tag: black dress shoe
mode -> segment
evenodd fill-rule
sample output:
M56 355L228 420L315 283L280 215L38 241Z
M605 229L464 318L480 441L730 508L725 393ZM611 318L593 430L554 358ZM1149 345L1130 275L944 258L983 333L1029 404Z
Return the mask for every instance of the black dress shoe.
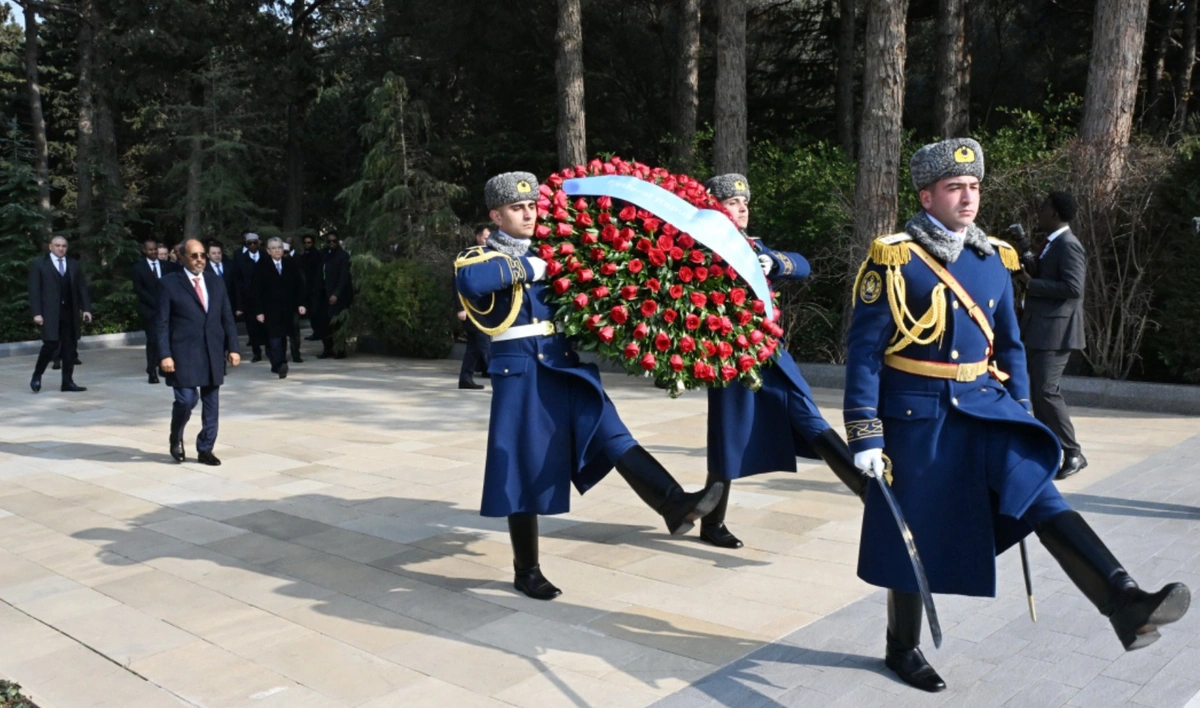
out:
M157 384L161 382L157 374L153 372L148 374L148 384Z
M84 392L88 388L79 386L73 382L67 382L62 385L60 390L63 392Z
M491 378L490 373L489 373L485 371L479 373L479 376L485 379L489 379Z
M727 529L724 523L711 525L701 524L700 538L705 541L715 546L724 548L735 549L743 547L743 543Z
M484 386L473 382L474 381L460 381L458 385L458 389L476 390L480 390L485 388Z
M1190 590L1183 583L1170 583L1155 593L1148 593L1136 587L1126 592L1125 604L1110 617L1110 622L1127 652L1149 646L1160 638L1158 627L1180 620L1190 607Z
M41 388L41 378L35 375L30 382L30 388L35 394L40 392Z
M942 691L946 688L946 684L933 667L927 662L919 648L899 651L888 650L885 659L885 665L897 675L901 680L918 689L933 693Z
M295 354L292 357L292 362L295 363L304 363L304 360L301 355Z
M54 370L60 370L61 368L61 360L57 359L55 359L52 363L52 367L50 367Z
M181 463L185 461L186 457L183 446L181 441L170 440L170 455L175 461Z
M517 570L514 563L515 574L514 587L532 599L545 600L550 600L562 594L561 590L548 581L542 573L539 565L527 570Z
M333 356L331 352L323 352L316 357L319 359L327 359L332 357Z
M1074 475L1087 467L1088 463L1082 453L1078 453L1065 458L1058 472L1055 477L1056 480L1062 480Z
M221 465L221 461L210 451L198 451L197 456L197 460L199 463L211 466L217 466Z
M280 379L283 379L287 377L289 369L287 364L285 361L279 368L277 372Z
M82 366L82 362L77 356L74 361L74 366Z
M262 358L261 354L254 354L251 360L251 363L254 363L262 361L263 356Z

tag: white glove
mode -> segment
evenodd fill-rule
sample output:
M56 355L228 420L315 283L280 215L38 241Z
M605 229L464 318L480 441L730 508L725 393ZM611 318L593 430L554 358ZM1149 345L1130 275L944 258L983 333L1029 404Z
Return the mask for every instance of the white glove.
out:
M774 262L767 254L762 254L757 257L762 268L764 275L770 275L770 274L774 267Z
M535 282L541 280L545 277L546 267L546 261L536 256L528 256L527 259L529 262L531 271L530 275L529 282Z
M882 449L876 448L863 451L855 454L854 461L855 466L865 474L870 477L879 478L884 472L885 466Z

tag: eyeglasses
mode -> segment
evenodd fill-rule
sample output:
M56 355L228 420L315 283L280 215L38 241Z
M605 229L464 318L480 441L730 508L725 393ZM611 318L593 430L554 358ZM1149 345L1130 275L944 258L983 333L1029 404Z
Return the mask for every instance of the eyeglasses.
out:
M186 257L193 260L202 260L206 258L206 254L197 252L198 253L190 253L186 254Z

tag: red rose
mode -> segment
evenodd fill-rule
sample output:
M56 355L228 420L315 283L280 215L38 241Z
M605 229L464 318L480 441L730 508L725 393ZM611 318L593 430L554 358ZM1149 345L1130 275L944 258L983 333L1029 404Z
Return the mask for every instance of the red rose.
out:
M590 330L594 331L598 328L601 321L601 315L592 315L585 320L585 327Z
M637 238L637 236L633 229L628 227L625 227L620 230L619 234L620 238L631 243Z
M632 205L628 205L621 210L618 215L618 218L624 221L628 221L633 220L636 216L636 208Z
M597 287L592 290L592 296L597 299L603 298L608 296L609 292L608 286L601 286Z
M556 207L565 207L569 201L568 196L564 191L557 191L553 197L553 202ZM572 176L565 170L562 176L569 179Z
M553 216L554 220L561 222L566 222L570 221L570 215L564 208L560 207L554 211Z
M657 365L654 355L647 353L641 358L641 365L644 370L649 371L653 371Z
M726 336L732 332L733 325L729 317L721 317L721 327L720 331L722 336Z
M717 353L718 349L716 345L710 341L704 340L702 343L703 348L707 356L713 356Z
M698 292L692 292L689 296L692 305L697 308L703 308L707 302L707 297L704 293Z
M601 275L606 276L611 276L616 273L617 269L617 265L612 263L604 263L600 268Z
M601 231L601 240L606 243L610 243L615 239L618 234L617 228L611 224L606 224Z
M651 278L645 284L647 288L651 291L656 293L660 291L661 287L660 281L656 278Z
M710 299L715 306L721 306L725 303L726 297L724 293L718 292L714 292L710 294Z
M680 350L685 353L689 353L695 350L695 342L693 338L685 335L680 339L679 344Z
M735 305L740 307L744 303L746 296L745 290L741 288L733 288L729 294L730 301Z
M559 223L556 228L555 233L558 236L563 237L570 236L573 232L573 226L568 223Z
M600 209L605 210L611 209L613 203L612 198L606 195L602 195L597 200L597 204Z
M641 306L641 312L644 317L649 317L656 313L658 305L654 300L645 300Z
M765 305L762 300L756 299L752 303L752 310L757 314L761 315L765 313Z
M570 255L575 253L575 247L570 243L563 243L559 245L558 252L561 255L565 256Z
M694 268L694 273L695 277L698 282L705 282L707 279L709 274L708 269L702 266Z
M636 358L640 351L640 349L637 343L631 342L624 348L623 353L624 357L630 359Z
M722 259L720 255L716 253L712 253L712 262L714 263L718 263L722 262Z
M586 212L582 212L576 215L575 223L577 226L584 227L592 226L594 222L590 214Z
M693 330L697 329L700 325L700 319L698 315L692 314L688 314L685 318L685 325L686 329Z
M671 259L675 261L683 260L684 254L683 250L677 246L669 250L671 251L669 253Z
M679 230L671 224L667 223L662 226L662 233L664 237L671 238L678 234ZM661 243L661 237L660 240Z
M612 221L612 218L609 212L603 211L598 214L596 221L602 225L610 225Z
M635 284L621 287L620 295L622 299L631 300L637 297L639 288Z
M553 282L552 286L556 293L561 295L571 288L571 282L566 278L559 278Z
M575 297L573 301L574 305L577 310L581 310L585 308L588 304L589 300L587 294L581 293Z
M684 363L680 355L672 355L669 360L669 364L672 370L676 372L681 372L684 368Z
M675 240L678 246L684 249L688 249L694 247L695 241L689 234L682 234Z
M623 252L628 250L630 246L630 242L619 236L613 240L612 244L614 249L618 251Z
M631 335L636 339L643 339L649 334L649 327L645 322L637 324Z
M555 173L550 176L547 180L550 186L556 188L560 188L563 182L563 178L559 174Z
M674 229L668 224L663 227L663 235L660 235L656 243L658 249L665 252L669 252L674 246L674 240L671 235L667 235L667 229Z
M683 266L678 270L677 276L680 281L684 283L689 283L693 280L694 274L691 268L687 266Z
M653 266L658 267L664 265L667 259L665 253L661 249L655 248L651 248L647 255L650 262Z
M742 372L747 372L755 365L755 357L745 354L739 357L737 361L738 369Z
M694 264L701 264L706 261L706 257L703 251L696 250L692 250L688 257L690 261Z
M554 248L548 244L541 244L537 249L539 257L544 260L549 260L554 257Z
M744 309L738 311L737 315L739 326L747 326L754 318L754 314L749 311Z
M627 265L627 269L629 273L634 274L640 273L643 269L644 265L641 260L636 258L629 261Z
M536 236L539 238L548 238L551 233L550 227L544 224L539 224L536 228Z
M711 278L717 279L721 277L724 273L724 271L720 265L714 265L710 269L709 274Z
M674 309L667 309L663 311L663 319L668 323L673 323L677 320L678 314Z
M563 269L561 263L550 259L546 264L546 276L552 277L560 273Z
M586 269L579 270L577 274L577 279L579 283L584 283L589 281L594 278L594 274L592 270L585 268Z
M749 348L750 344L748 338L744 335L738 335L735 340L737 347L741 349L745 349Z
M721 327L721 318L716 315L709 315L706 319L705 324L710 331L719 331Z
M598 238L597 234L591 231L585 231L581 237L581 242L586 245L594 244L598 242Z
M604 261L605 251L601 248L594 248L590 250L590 258L595 261Z
M753 330L749 335L749 339L750 343L754 345L758 345L763 340L765 335L761 331L757 330Z
M770 349L763 347L758 351L757 358L759 362L764 362L769 359L772 353Z
M610 319L615 323L619 325L624 324L628 318L628 310L623 306L617 305L610 310Z
M566 267L569 273L574 273L582 267L580 263L574 257L570 257L567 261Z
M722 366L720 370L721 377L725 381L730 381L738 375L738 370L731 366Z
M588 175L587 169L582 165L576 165L574 168L574 172L576 177L584 177Z
M733 352L733 347L727 342L723 341L716 344L718 355L723 359L729 358Z
M605 326L598 331L597 337L604 343L611 343L614 338L614 329L610 326Z
M680 285L672 285L668 290L669 296L673 299L678 299L682 297L683 293L683 287Z
M576 211L583 211L587 210L588 206L588 202L584 198L580 197L581 198L577 199L573 206Z
M725 274L732 280L737 279L737 273L732 267L727 265L725 268Z
M636 249L641 252L645 253L649 251L651 247L651 243L649 239L643 238L639 238L636 245Z
M656 218L648 218L643 220L643 224L646 231L652 234L656 232L661 224L661 220Z
M663 332L659 332L656 336L654 341L655 347L659 352L664 352L670 349L672 343L669 335Z

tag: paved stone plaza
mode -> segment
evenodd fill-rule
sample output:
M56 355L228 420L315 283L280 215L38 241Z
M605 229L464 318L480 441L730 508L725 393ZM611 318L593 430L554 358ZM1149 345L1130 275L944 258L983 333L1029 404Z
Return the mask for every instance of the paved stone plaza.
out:
M308 360L280 382L263 363L239 367L222 390L221 468L175 464L166 453L171 391L144 383L141 348L84 351L75 377L88 393L59 394L56 372L47 372L41 395L28 392L32 357L0 358L0 676L18 681L43 708L186 706L531 706L918 706L1200 706L1200 612L1193 612L1150 648L1129 655L1035 541L1031 543L1040 622L1029 622L1016 553L1001 558L1001 594L995 601L938 596L946 643L926 652L951 689L931 697L900 685L882 670L884 595L854 577L860 505L822 466L803 464L800 473L757 476L734 487L728 523L748 547L724 552L691 538L674 539L614 473L563 517L543 519L543 568L565 594L551 603L516 595L504 522L477 516L490 394L456 390L457 363L358 357L341 362ZM1091 467L1061 486L1145 585L1178 578L1200 589L1200 419L1077 409L1075 418ZM693 489L704 479L705 398L697 393L672 402L644 381L609 374L609 392L637 438ZM816 391L828 419L840 423L840 391ZM192 459L198 411L186 441Z

